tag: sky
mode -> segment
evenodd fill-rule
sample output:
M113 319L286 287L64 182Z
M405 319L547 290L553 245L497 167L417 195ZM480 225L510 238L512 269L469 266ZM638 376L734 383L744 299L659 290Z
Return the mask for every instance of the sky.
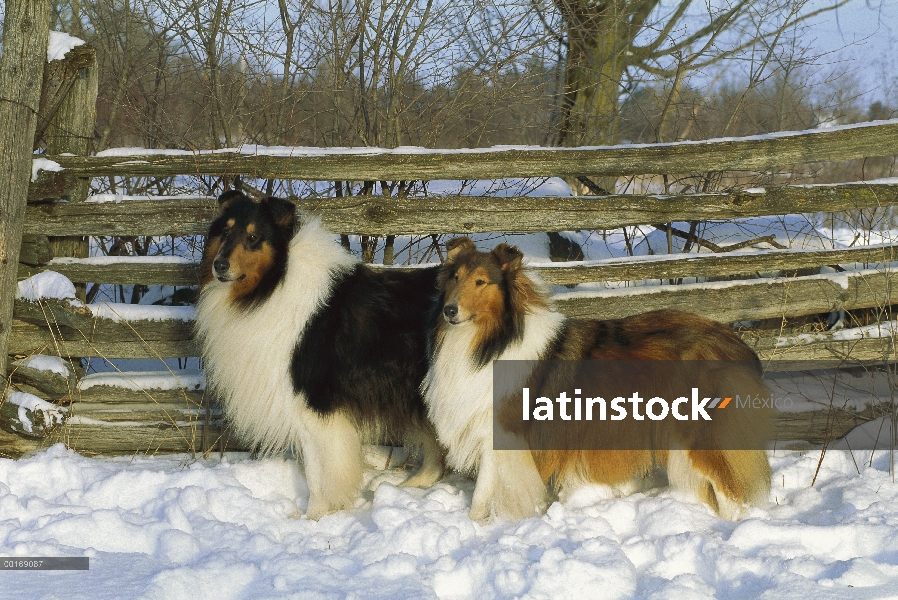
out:
M851 0L845 6L820 16L807 34L813 37L812 46L820 53L830 53L831 61L844 61L849 71L859 78L872 101L884 97L889 86L895 86L898 63L894 50L898 47L898 0ZM808 8L812 10L833 4L833 0L810 0Z
M898 0L852 0L845 5L833 11L824 14L811 33L816 36L817 46L822 49L836 50L852 43L859 44L862 48L880 53L886 52L898 33ZM834 0L810 0L808 7L812 10L830 5Z

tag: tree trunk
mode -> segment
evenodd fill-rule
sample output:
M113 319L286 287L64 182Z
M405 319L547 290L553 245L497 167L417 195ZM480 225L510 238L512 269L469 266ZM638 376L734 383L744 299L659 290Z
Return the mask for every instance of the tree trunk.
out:
M630 44L628 34L629 14L623 2L613 1L599 4L570 0L557 0L556 4L564 16L567 30L568 50L565 71L565 83L558 140L559 146L612 145L617 142L619 99L621 91L621 81L627 65L624 55ZM597 181L598 186L614 194L616 177L605 177ZM589 190L573 178L569 183L575 191L582 194Z
M49 32L50 2L46 0L6 0L0 66L0 84L5 102L0 102L0 353L0 388L5 388L6 374L6 361L17 277L17 272L28 188L31 176L32 146L34 140L44 67L46 62Z
M617 127L618 100L625 63L621 55L628 45L624 43L626 22L625 15L619 14L613 5L600 11L591 5L582 7L572 3L559 3L565 10L569 47L567 59L562 126L559 137L561 146L607 145L616 143Z

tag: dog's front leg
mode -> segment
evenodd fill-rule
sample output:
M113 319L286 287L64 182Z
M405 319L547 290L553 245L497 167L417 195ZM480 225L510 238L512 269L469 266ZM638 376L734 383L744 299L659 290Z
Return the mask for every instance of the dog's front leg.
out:
M472 520L486 519L492 516L515 521L539 514L546 508L546 487L539 474L529 450L494 450L490 448L483 453L481 460L469 515Z
M300 444L310 496L306 513L308 518L316 520L330 513L352 507L359 494L362 480L362 452L360 439L357 429L343 415L334 414L326 417L311 415L307 418L301 436Z

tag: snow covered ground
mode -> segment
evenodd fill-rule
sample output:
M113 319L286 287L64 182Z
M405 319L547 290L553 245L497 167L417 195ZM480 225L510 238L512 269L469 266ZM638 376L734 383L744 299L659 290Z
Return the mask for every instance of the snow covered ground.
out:
M427 490L398 488L403 473L370 469L368 491L354 510L331 515L316 522L296 517L308 499L304 480L290 458L251 460L244 454L193 462L183 457L87 459L57 446L20 461L0 460L0 554L7 556L90 555L90 570L69 572L1 572L0 598L333 598L749 598L898 598L898 487L889 475L889 454L827 452L815 486L811 486L820 452L771 454L774 472L770 503L736 524L719 520L705 507L663 488L618 499L599 487L585 488L549 508L547 515L514 523L477 524L467 517L473 483L455 474Z

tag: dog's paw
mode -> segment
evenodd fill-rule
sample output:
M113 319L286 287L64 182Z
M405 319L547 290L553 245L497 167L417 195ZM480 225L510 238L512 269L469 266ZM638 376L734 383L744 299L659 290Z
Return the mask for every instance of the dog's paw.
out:
M306 517L311 520L318 520L321 518L333 513L338 512L347 508L346 504L334 505L325 501L317 500L310 500L306 513Z
M545 511L546 505L543 490L533 490L531 494L529 490L510 490L505 493L500 492L494 500L493 505L493 511L496 516L505 520L516 521L540 515Z
M490 522L492 518L491 510L488 504L477 504L473 505L469 512L469 518L473 521L478 521L486 523Z
M399 485L401 487L409 487L426 488L433 485L442 478L442 469L437 469L422 467L417 472Z
M545 512L547 505L543 495L522 493L521 490L506 490L498 492L485 502L473 502L469 514L471 520L487 523L497 519L513 522L540 515Z

